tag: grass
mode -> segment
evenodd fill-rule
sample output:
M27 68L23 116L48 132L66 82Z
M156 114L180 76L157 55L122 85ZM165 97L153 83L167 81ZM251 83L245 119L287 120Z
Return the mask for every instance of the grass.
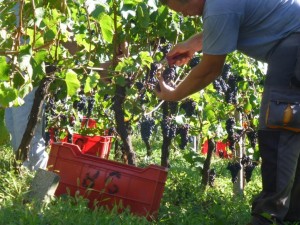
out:
M192 225L246 225L250 220L250 211L252 199L261 190L261 182L258 167L254 172L252 179L245 187L243 196L233 196L233 185L229 173L226 169L227 161L214 158L212 164L218 174L213 188L208 188L204 191L200 186L201 179L199 170L185 161L183 157L184 152L177 150L172 151L170 159L171 164L160 208L158 217L156 221L149 221L142 217L133 216L129 211L119 214L116 208L109 211L102 207L91 211L87 206L87 200L79 196L71 197L67 196L63 198L53 198L49 203L41 205L37 202L24 203L24 199L28 190L30 183L34 176L34 173L24 169L21 174L15 174L12 165L13 154L10 145L0 146L0 173L1 177L0 190L0 225L76 225L122 225L120 224L129 225ZM153 146L153 155L150 159L146 157L146 151L141 141L136 139L134 144L136 146L137 157L139 166L145 166L151 163L160 164L160 150L159 143Z

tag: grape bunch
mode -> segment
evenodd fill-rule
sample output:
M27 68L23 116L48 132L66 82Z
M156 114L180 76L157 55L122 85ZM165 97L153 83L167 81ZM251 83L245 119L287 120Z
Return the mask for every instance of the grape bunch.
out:
M227 119L226 122L226 130L229 136L231 136L235 133L234 132L235 121L233 117L231 117Z
M189 64L189 65L191 69L199 64L200 60L200 57L198 56L193 57L190 61Z
M244 175L247 182L251 181L251 178L254 170L257 165L257 163L255 162L251 162L251 163L245 166L244 169Z
M187 145L189 141L188 132L189 134L189 124L185 124L183 125L182 125L178 127L177 126L177 130L176 133L180 135L180 142L179 146L183 151Z
M162 52L164 56L171 50L172 44L170 43L162 43L159 47L159 51Z
M187 117L191 117L191 116L196 114L196 109L197 103L192 99L190 98L188 98L181 103L180 108L184 110Z
M255 148L257 141L258 136L257 131L253 130L251 131L250 131L246 133L247 135L247 137L249 141L252 148L255 149Z
M244 154L242 157L241 162L242 165L245 166L252 163L252 161L250 157Z
M235 145L236 139L236 134L234 129L235 123L235 122L234 118L231 117L226 120L226 128L225 126L228 135L229 149L233 151L235 150L234 143Z
M89 118L92 114L92 112L94 108L95 102L95 100L94 96L88 96L87 99L87 115Z
M213 86L219 95L223 95L227 92L228 86L224 79L221 77L219 77L219 78L213 81Z
M80 96L79 100L78 100L74 102L74 109L75 107L78 111L82 111L84 112L86 111L87 99L85 95L83 94L81 95Z
M213 86L217 92L217 93L221 95L225 95L225 92L226 94L228 88L227 81L231 73L230 74L231 65L229 64L225 64L223 67L223 69L221 74L217 79L213 81Z
M209 173L208 179L208 183L210 187L213 187L214 186L214 182L216 177L216 173L215 169L209 169L208 173Z
M138 81L135 83L135 87L139 90L137 91L141 91L142 90L144 86L143 82Z
M176 75L175 67L167 67L167 69L166 67L162 73L162 76L165 82L168 84L175 79Z
M238 82L237 76L233 75L230 75L227 82L228 83L228 87L227 90L225 94L225 100L227 103L234 104L234 105L237 104L237 90L238 92L237 84L237 80Z
M229 77L231 73L230 74L231 66L232 65L225 63L227 64L224 64L221 75L221 78L224 80L228 80Z
M143 141L148 142L153 132L155 124L155 122L153 118L148 116L145 116L141 122L140 125L141 136Z
M178 107L178 105L179 103L175 101L169 101L168 104L169 111L171 115L172 115L176 114Z
M173 122L171 118L169 117L165 117L161 122L161 127L163 136L164 136L168 138L174 138L176 135L177 125L174 123Z
M238 174L239 172L242 168L241 164L238 162L229 162L227 166L227 169L230 171L232 179L232 183L236 183L238 179Z
M150 69L148 75L147 73L147 77L146 77L149 84L153 87L155 87L157 85L158 81L156 77L157 71L158 73L159 64L157 63L151 63Z
M244 169L244 176L247 182L249 182L251 179L253 171L257 165L257 163L252 161L252 159L248 156L244 154L241 160L241 164L243 165Z

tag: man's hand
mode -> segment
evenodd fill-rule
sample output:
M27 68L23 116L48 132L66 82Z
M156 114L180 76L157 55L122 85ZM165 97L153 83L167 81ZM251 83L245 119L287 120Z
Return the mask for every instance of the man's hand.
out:
M173 94L174 88L166 84L162 76L158 76L158 81L159 81L158 85L155 89L155 93L158 98L168 101L173 101L172 99L174 96L174 92Z
M179 43L173 47L167 55L167 59L170 66L177 65L177 66L181 66L188 63L192 58L195 53L196 52L202 50L202 34L200 33L191 37L187 40L183 42Z

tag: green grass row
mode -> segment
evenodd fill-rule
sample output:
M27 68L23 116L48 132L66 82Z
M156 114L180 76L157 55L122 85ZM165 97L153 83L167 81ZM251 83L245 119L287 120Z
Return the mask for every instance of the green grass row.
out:
M75 197L53 198L48 204L40 204L36 202L25 203L24 200L29 188L31 181L35 174L25 169L18 175L13 171L13 155L12 150L9 145L0 146L0 174L1 178L0 189L0 225L93 225L142 225L146 224L169 225L242 225L247 224L250 220L251 199L261 190L261 181L259 173L259 167L255 169L252 179L245 187L243 196L233 196L233 186L229 172L226 168L228 161L225 159L213 158L212 167L216 169L217 175L214 187L204 190L200 188L201 177L198 169L193 167L183 159L184 151L174 150L171 154L170 160L171 164L157 220L153 221L149 221L142 217L135 216L126 211L120 214L115 210L108 211L104 207L92 210L87 207L87 200L79 196ZM142 143L139 139L136 151L138 156L139 166L144 166L150 163L160 164L160 152L159 147L154 147L153 155L151 159L145 157L146 153Z

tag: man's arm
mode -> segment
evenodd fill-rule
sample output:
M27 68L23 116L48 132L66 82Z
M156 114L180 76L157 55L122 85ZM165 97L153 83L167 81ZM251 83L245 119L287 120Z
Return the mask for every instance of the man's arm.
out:
M226 55L210 55L204 54L202 59L200 63L192 69L190 73L185 78L175 89L165 84L161 76L159 82L160 87L160 91L155 92L160 99L170 101L177 101L181 100L186 97L203 89L213 81L221 74L222 70L226 57Z

